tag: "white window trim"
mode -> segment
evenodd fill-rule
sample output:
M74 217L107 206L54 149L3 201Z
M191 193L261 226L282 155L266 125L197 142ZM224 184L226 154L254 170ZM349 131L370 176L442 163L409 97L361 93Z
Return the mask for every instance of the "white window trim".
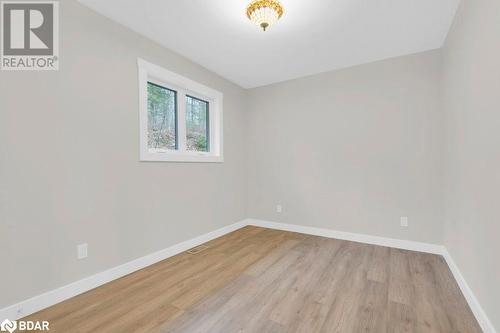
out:
M140 161L186 162L223 162L223 94L213 89L139 58L138 59L140 131ZM178 150L172 150L160 153L153 153L149 152L147 144L148 117L147 106L147 82L149 81L177 91L178 143ZM194 152L185 150L185 142L186 138L185 127L185 96L186 94L209 102L209 128L210 152Z

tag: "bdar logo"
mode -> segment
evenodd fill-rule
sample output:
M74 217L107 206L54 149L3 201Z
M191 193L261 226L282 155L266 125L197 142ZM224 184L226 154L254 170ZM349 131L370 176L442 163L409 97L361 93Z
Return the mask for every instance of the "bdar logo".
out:
M10 321L9 319L5 319L0 325L0 329L2 332L6 332L7 331L11 333L15 331L17 329L17 325L16 321Z
M9 319L5 319L0 325L0 332L6 332L13 333L16 329L20 331L48 331L50 330L48 321L26 321L22 320L14 321L10 321Z

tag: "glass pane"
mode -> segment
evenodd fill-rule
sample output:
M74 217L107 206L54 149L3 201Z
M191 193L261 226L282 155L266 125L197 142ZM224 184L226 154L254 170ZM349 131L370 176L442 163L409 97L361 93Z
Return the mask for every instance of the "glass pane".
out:
M149 82L148 83L148 146L149 152L164 152L168 150L173 150L177 149L177 114L176 105L177 93L174 91Z
M192 151L209 152L209 102L204 101L190 96L186 96L186 126L187 150Z

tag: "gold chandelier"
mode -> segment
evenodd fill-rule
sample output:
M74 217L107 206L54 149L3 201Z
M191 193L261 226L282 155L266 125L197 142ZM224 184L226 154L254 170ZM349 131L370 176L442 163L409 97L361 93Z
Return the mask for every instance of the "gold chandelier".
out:
M246 12L248 18L253 22L259 26L265 31L270 26L279 20L283 14L284 11L282 5L276 0L253 0L248 6Z

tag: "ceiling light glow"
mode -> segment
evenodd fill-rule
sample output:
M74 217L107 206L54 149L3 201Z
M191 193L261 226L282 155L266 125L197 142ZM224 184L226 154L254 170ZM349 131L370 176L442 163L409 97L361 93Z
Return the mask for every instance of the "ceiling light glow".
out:
M248 6L246 12L248 18L253 22L262 28L264 32L265 30L279 20L283 14L284 11L282 5L276 0L253 0Z

